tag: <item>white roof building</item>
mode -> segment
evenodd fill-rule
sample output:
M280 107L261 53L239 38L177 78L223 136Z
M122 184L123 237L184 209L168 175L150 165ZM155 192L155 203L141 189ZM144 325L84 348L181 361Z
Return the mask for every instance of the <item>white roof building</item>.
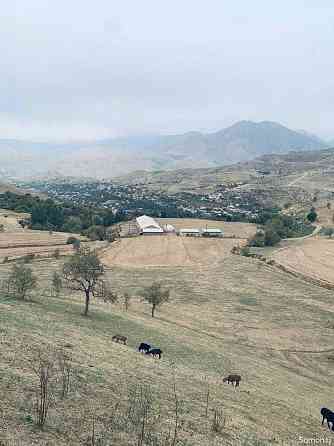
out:
M137 216L136 221L141 233L144 234L160 234L164 233L163 229L160 226L153 218L145 215L142 216L138 217Z
M183 236L189 235L194 236L201 236L201 233L199 229L192 228L188 228L186 229L181 229L179 230L179 234Z
M176 230L174 226L170 224L166 224L162 226L164 227L163 228L165 232L171 233L176 232Z

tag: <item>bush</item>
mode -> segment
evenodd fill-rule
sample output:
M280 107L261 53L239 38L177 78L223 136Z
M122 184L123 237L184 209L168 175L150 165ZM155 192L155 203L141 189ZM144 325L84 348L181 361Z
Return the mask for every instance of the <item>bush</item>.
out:
M249 241L249 246L254 247L263 247L265 244L265 235L264 231L260 230L262 231L257 231L257 232Z
M60 251L58 248L54 251L53 256L55 259L59 259L60 255Z
M281 238L277 232L270 228L269 228L265 230L264 242L265 246L273 246L280 242Z
M334 233L334 228L330 227L326 228L323 231L324 235L330 237L328 238L332 238L332 237Z
M310 212L308 213L306 217L308 221L312 223L316 221L318 216L314 208L311 208Z
M245 246L241 248L240 251L240 255L248 257L250 256L250 251L248 246Z
M66 244L72 244L72 245L76 243L78 241L79 241L76 237L72 236L68 237L68 238L66 242Z

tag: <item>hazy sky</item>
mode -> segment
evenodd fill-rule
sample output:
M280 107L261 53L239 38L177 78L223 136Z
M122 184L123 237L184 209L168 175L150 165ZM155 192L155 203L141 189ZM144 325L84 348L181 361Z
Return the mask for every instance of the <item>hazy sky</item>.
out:
M213 131L242 119L278 121L293 128L303 128L334 139L334 0L140 0L5 0L1 2L0 23L0 138L67 139L81 139L144 133L173 133L191 130Z

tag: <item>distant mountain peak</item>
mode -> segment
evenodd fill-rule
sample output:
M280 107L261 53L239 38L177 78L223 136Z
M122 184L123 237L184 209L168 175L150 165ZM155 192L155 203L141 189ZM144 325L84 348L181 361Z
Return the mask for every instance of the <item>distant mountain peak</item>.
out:
M272 121L261 121L241 120L228 127L213 133L204 133L197 131L190 131L182 134L170 135L156 135L137 137L119 138L88 143L35 143L12 140L0 140L0 176L6 177L43 176L58 172L68 176L85 177L108 178L127 174L136 170L166 170L188 168L213 167L251 160L256 157L268 154L282 154L292 151L304 151L325 148L329 146L318 137L304 131L297 131Z

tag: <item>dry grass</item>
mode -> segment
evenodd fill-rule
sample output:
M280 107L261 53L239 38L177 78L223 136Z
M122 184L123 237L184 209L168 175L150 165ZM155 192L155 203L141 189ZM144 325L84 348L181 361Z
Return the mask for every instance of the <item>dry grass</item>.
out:
M82 377L89 385L87 396L78 392L62 409L64 417L72 421L72 429L82 433L88 430L85 414L93 404L104 406L117 387L125 386L127 378L153 384L158 392L160 403L165 407L170 407L172 383L171 363L175 363L179 398L183 401L181 444L193 445L252 444L252 437L267 440L263 444L290 444L301 436L305 438L332 438L332 434L322 427L319 411L322 406L332 407L331 388L334 376L332 365L328 358L333 350L334 330L328 327L329 314L326 305L332 298L332 293L289 276L258 261L231 255L215 265L159 268L140 267L133 269L114 267L107 274L116 291L137 296L142 288L158 278L171 289L171 302L160 309L155 320L151 318L148 306L135 297L130 312L123 312L121 304L111 308L107 305L96 302L92 305L90 318L86 319L79 315L83 308L82 300L75 296L57 299L39 296L34 304L3 300L1 304L1 327L3 338L0 370L3 378L0 383L7 401L2 407L7 425L3 437L21 440L22 444L81 445L64 421L62 428L51 418L45 432L36 431L24 419L29 413L28 406L22 402L22 395L31 384L31 376L22 361L27 346L37 346L43 341L53 346L71 342ZM40 281L41 288L47 288L52 271L61 268L61 260L32 262ZM160 362L135 352L140 341L146 341L163 349L164 355ZM213 410L222 407L226 422L222 436L212 434L211 429ZM236 391L230 386L222 384L222 376L232 372L240 373L242 377L241 387ZM124 346L110 342L114 333L128 335L130 345ZM209 421L205 417L207 381L210 385ZM0 269L0 278L7 275L10 267L4 264ZM124 438L116 443L121 446L131 444ZM241 435L246 440L239 442ZM73 418L80 419L74 424Z
M161 225L168 224L172 224L176 229L185 228L201 228L205 227L222 229L226 238L221 239L192 237L182 237L174 235L150 236L143 236L126 239L122 239L105 250L103 256L103 260L107 266L139 267L144 266L150 267L165 266L169 267L178 266L186 266L213 265L219 263L223 259L231 255L231 251L232 247L242 243L251 235L255 233L256 229L256 225L245 223L229 223L218 221L191 219L157 219Z
M323 280L334 283L334 240L323 237L317 236L300 241L286 242L284 247L276 250L274 252L271 256L274 260L293 270L314 278Z
M125 266L129 267L154 266L184 266L214 264L218 262L223 258L230 256L232 247L238 244L238 240L230 239L209 239L190 237L180 237L173 234L168 236L144 236L126 239L122 239L116 244L112 244L109 248L105 250L102 258L105 264L109 266Z
M22 228L18 221L29 217L29 214L25 214L4 210L0 210L0 224L4 225L4 232L0 233L0 263L3 258L15 259L30 254L34 254L39 256L46 257L51 256L57 249L61 255L67 255L73 253L73 246L65 244L69 236L74 236L84 241L86 238L76 234L57 232L40 231L25 229Z

